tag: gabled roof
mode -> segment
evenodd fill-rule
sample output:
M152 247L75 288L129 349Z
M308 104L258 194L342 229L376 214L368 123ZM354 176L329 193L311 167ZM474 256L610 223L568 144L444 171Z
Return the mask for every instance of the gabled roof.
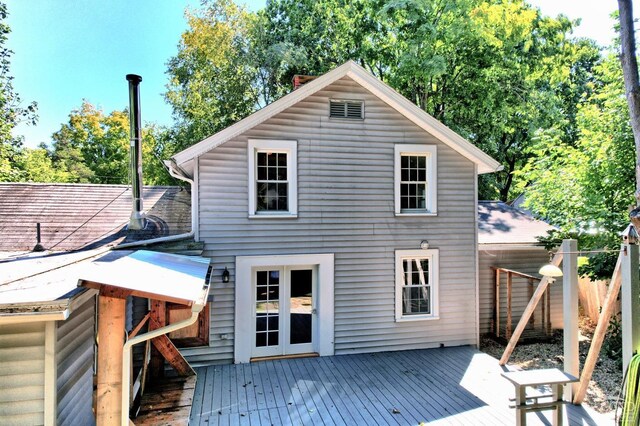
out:
M36 244L36 224L41 223L41 245L47 250L56 252L92 248L129 239L144 240L162 236L182 234L191 231L190 194L179 187L158 186L143 188L143 207L150 222L144 230L128 235L125 228L129 221L132 203L131 188L125 185L69 184L17 183L0 183L0 252L18 252L31 251Z
M449 128L421 109L380 80L375 77L353 61L349 61L342 65L310 82L233 125L176 154L172 158L178 166L188 174L193 176L193 167L192 160L218 146L262 123L277 114L319 91L338 80L346 76L352 79L417 125L453 149L473 162L478 165L478 173L487 173L500 170L502 166L498 162Z
M546 235L548 231L555 229L553 226L543 221L536 219L525 212L519 209L500 201L480 201L478 205L478 243L481 245L502 245L539 246L540 244L537 237Z

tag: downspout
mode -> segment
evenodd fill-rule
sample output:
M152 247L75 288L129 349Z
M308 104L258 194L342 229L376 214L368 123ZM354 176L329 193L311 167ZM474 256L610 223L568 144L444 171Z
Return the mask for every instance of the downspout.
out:
M194 216L192 212L191 232L169 236L161 237L135 242L121 244L116 247L118 249L123 249L135 247L139 247L162 242L167 242L189 238L193 237L195 235L194 228ZM188 178L178 171L175 168L174 164L170 161L164 161L164 163L167 168L170 175L175 178L189 183L193 191L193 180ZM195 207L192 199L192 209L196 208Z
M192 314L190 318L137 336L124 343L123 350L122 390L122 398L121 403L122 407L121 414L121 426L129 426L130 421L129 416L130 380L131 358L131 349L133 345L149 340L164 334L167 334L176 330L187 327L197 321L199 314L205 305L195 303L192 307ZM206 285L204 291L208 292L210 286ZM207 300L205 295L204 300Z

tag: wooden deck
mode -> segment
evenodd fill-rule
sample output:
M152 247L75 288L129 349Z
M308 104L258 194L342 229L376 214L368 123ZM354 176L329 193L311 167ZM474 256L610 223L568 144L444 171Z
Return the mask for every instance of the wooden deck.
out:
M421 423L455 425L515 425L515 411L509 408L509 398L514 396L514 386L499 375L504 371L495 359L470 347L436 349L265 361L248 364L214 366L198 369L198 376L189 424L194 425L404 425L417 425ZM613 425L613 421L605 418L587 407L567 405L565 409L565 425ZM550 411L527 414L528 425L551 424Z

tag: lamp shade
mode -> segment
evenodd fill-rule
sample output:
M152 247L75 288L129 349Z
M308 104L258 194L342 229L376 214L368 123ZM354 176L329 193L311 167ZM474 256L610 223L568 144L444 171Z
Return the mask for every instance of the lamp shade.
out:
M553 277L558 277L563 276L563 274L562 270L558 267L550 263L541 267L539 271L539 274L544 276Z

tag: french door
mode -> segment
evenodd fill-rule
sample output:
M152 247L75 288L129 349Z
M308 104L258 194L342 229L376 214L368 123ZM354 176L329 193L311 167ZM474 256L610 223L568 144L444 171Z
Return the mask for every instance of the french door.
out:
M317 324L315 301L317 266L299 266L262 267L253 269L252 274L254 333L254 343L251 357L273 356L316 352L315 347Z

